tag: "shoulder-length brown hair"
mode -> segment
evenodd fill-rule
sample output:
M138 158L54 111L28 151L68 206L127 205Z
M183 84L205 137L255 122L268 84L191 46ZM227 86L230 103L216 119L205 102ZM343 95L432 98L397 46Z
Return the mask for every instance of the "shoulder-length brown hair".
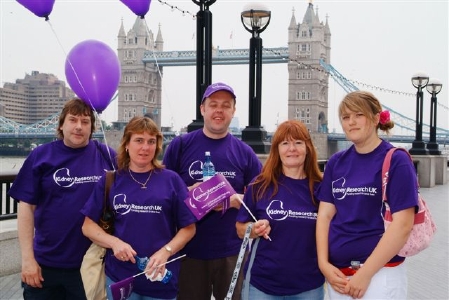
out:
M297 120L289 120L280 124L273 136L270 152L261 172L256 178L251 188L255 188L255 202L267 193L269 187L272 186L273 190L270 196L271 198L278 192L279 184L278 180L282 172L282 163L279 152L278 145L284 141L289 140L303 140L306 145L307 152L304 164L304 171L309 181L309 187L311 198L313 203L316 204L314 196L314 183L322 181L322 174L318 166L316 149L313 144L307 127L301 122Z
M124 130L123 136L120 144L117 150L117 157L118 171L123 170L129 168L130 158L128 152L126 151L126 147L130 141L132 134L140 134L145 132L151 135L156 136L156 147L155 154L152 160L152 164L155 169L159 169L163 168L162 164L158 160L158 156L162 151L163 137L161 132L157 126L154 121L147 117L141 116L132 118L126 126Z

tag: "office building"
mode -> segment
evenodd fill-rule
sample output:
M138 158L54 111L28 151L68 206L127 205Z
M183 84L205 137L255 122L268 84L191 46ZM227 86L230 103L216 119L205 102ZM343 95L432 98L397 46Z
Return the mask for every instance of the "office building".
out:
M74 97L74 93L66 86L65 82L60 80L53 74L40 73L37 71L32 71L31 75L27 73L23 79L17 79L15 83L5 83L0 90L0 116L16 122L20 124L32 124L46 119L61 111L66 101Z

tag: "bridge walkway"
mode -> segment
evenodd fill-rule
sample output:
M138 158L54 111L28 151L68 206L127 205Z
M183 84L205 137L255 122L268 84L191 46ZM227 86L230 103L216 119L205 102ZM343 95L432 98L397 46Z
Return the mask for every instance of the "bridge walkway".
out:
M422 188L421 192L431 211L438 228L431 246L418 255L407 259L408 275L408 299L417 300L438 300L449 299L449 288L448 284L449 264L448 250L449 246L449 220L448 216L449 212L448 208L449 204L449 183L447 183L430 188ZM5 275L0 277L0 299L4 299L15 300L22 299L22 290L20 284L20 266L18 266L11 274ZM0 221L0 234L7 233L16 234L16 220ZM17 242L15 247L8 249L1 248L0 258L7 260L11 255L14 256L19 251ZM5 267L1 262L1 268Z

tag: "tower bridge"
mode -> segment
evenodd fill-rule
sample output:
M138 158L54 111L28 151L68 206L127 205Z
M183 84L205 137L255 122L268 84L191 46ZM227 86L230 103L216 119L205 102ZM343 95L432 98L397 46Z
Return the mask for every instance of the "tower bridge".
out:
M29 125L20 124L6 118L0 116L0 139L17 138L49 138L53 137L58 123L59 112L43 120L33 124ZM196 62L196 51L147 51L144 55L143 62L152 64L156 64L161 67L168 66L172 67L181 66L194 66ZM249 49L220 49L216 48L213 52L212 64L223 65L248 64L249 60ZM406 116L390 107L383 105L385 109L389 110L396 125L405 130L407 135L393 135L387 138L394 142L410 143L414 140L415 127L415 120ZM290 61L288 47L278 47L276 48L264 48L262 53L263 63L267 64L280 63L287 63ZM359 88L345 78L338 70L320 58L320 65L324 71L332 77L346 93L357 90ZM437 128L437 138L439 143L445 144L449 144L449 130L441 128ZM327 137L329 141L342 141L346 139L343 134L333 133L329 133ZM428 139L430 128L429 124L423 124L423 137ZM173 132L165 132L164 137L169 142L176 134ZM101 138L103 133L97 131L94 135L95 138Z
M196 66L196 50L190 50L188 51L165 51L161 52L157 51L147 51L144 53L143 62L146 63L156 64L162 67L167 66ZM232 65L249 64L249 49L226 49L214 48L212 52L212 65ZM264 64L283 63L287 63L289 60L289 51L287 47L280 47L276 48L264 48L262 51L262 60Z
M50 117L40 122L34 123L36 124L26 125L20 124L0 116L0 141L14 138L15 139L49 139L56 138L55 134L58 123L59 114L55 114ZM414 139L414 135L393 135L389 136L381 136L384 138L392 142L401 143L412 143ZM449 145L449 132L441 130L437 134L437 143L444 145ZM346 139L344 133L327 133L327 141L345 141ZM168 143L180 133L172 131L163 131L164 143ZM93 134L93 138L103 140L108 130L104 131L100 129ZM429 140L429 132L424 132L424 140ZM267 135L267 140L270 141L273 133L269 132ZM232 133L236 136L240 138L240 133Z
M328 20L322 22L313 8L313 4L309 3L301 23L296 21L295 13L292 14L288 28L288 47L262 48L262 64L287 64L289 74L288 109L288 118L301 120L313 134L323 134L329 143L346 140L343 134L329 133L327 128L329 76L346 92L358 90L357 86L330 64L331 50L331 35ZM160 29L155 36L148 28L144 19L137 18L133 26L126 34L122 21L117 38L118 55L121 65L121 79L118 90L118 122L123 124L128 122L132 117L152 112L154 121L160 126L162 110L162 84L161 67L196 66L197 51L163 51L164 40ZM53 137L57 125L58 115L56 114L42 121L29 125L18 124L10 120L0 117L0 139L42 137ZM396 125L402 132L387 138L392 141L412 143L415 133L415 119L384 105L384 109L389 110ZM218 47L212 49L212 65L234 65L249 64L249 49L222 49ZM437 128L437 142L448 145L449 129ZM425 141L429 139L430 128L429 124L423 124L423 136ZM165 142L169 142L176 134L172 132L164 132ZM102 132L98 132L93 136L101 138Z

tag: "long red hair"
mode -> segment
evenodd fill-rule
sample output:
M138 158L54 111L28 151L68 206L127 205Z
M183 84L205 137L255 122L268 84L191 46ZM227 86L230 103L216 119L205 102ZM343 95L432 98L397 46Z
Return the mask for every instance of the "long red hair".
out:
M267 192L269 187L273 185L273 189L271 196L272 198L278 192L279 184L278 180L282 172L282 163L277 145L286 140L303 140L306 145L307 152L304 164L304 171L309 181L309 188L312 201L316 206L317 203L314 197L314 186L316 182L321 182L322 178L322 174L318 166L316 149L313 144L307 127L301 122L297 120L289 120L280 124L273 136L270 152L260 174L255 179L251 187L249 187L255 189L253 194L255 197L254 201L257 201L263 197Z

